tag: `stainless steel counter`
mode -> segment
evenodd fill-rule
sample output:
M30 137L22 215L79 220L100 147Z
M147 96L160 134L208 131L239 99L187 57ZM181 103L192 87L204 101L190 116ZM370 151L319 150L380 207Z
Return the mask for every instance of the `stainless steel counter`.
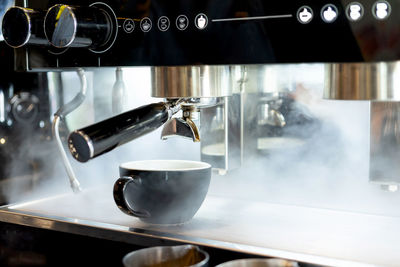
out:
M190 222L179 226L170 226L148 225L133 217L128 216L119 211L112 200L112 190L108 187L83 191L80 195L67 194L6 206L0 208L0 221L16 224L131 243L151 244L150 240L155 238L190 243L259 255L285 258L305 262L333 266L398 266L400 261L400 218L396 218L303 207L240 200L208 195L200 210Z

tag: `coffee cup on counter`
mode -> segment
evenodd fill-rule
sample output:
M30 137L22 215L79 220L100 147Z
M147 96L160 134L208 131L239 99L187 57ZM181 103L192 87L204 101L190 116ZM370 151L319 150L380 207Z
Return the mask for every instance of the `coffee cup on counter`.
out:
M119 168L120 178L115 182L113 193L114 199L119 209L126 214L137 217L144 222L154 224L182 224L192 219L202 204L207 194L211 178L211 165L204 162L176 160L149 160L147 161L134 161L121 164Z

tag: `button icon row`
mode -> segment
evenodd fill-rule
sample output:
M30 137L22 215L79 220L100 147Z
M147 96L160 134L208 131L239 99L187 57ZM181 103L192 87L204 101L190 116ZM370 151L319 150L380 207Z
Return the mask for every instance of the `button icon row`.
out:
M195 18L194 23L197 29L202 30L206 29L209 21L207 16L203 13L199 13ZM176 26L178 30L183 31L187 29L189 25L189 18L185 15L179 15L176 19ZM170 24L170 20L167 16L163 16L158 19L157 24L158 29L163 32L167 31L170 27L171 23ZM140 29L144 32L149 32L152 28L152 20L148 17L144 17L146 18L141 19L139 25L140 23ZM127 33L132 33L135 28L135 22L131 19L125 19L125 20L122 26L124 31Z
M391 13L391 5L385 0L379 0L375 2L372 8L372 13L376 19L381 20L387 19ZM363 17L364 13L364 8L362 4L358 2L353 2L348 4L346 8L346 14L347 18L351 21L359 21ZM321 10L320 14L323 21L327 23L331 23L335 21L339 15L339 12L336 6L332 4L326 4ZM314 14L312 9L308 6L303 6L298 9L297 14L297 18L299 22L303 24L307 24L313 20Z

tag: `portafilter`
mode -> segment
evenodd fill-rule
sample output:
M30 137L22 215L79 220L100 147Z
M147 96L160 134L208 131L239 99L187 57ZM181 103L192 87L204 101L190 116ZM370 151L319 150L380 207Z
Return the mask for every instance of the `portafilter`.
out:
M166 101L143 106L70 133L68 141L69 149L75 159L81 162L85 162L130 141L153 131L165 124L161 136L163 140L173 136L188 138L196 142L200 141L199 129L195 123L196 116L202 108L218 105L222 97L231 95L231 70L229 66L182 66L178 67L152 67L152 97L166 99ZM182 110L182 116L173 116Z
M215 104L217 100L212 98L206 98L202 99L194 98L188 99L169 99L163 102L148 104L97 123L74 131L69 135L68 142L68 146L71 153L75 159L81 162L86 162L94 158L112 150L121 145L140 137L153 131L165 124L161 139L166 139L171 136L180 136L192 139L194 141L200 141L199 132L196 125L191 119L191 114L200 108ZM183 118L175 118L172 116L182 110Z

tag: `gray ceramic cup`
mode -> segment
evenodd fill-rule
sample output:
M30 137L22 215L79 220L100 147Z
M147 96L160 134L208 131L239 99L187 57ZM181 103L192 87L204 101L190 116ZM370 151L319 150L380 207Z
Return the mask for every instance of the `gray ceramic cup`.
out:
M153 224L180 224L189 221L195 214L202 204L207 194L211 178L211 166L207 163L195 161L171 160L151 160L149 161L136 161L121 164L119 168L120 178L115 182L113 194L115 202L121 211L129 215L140 218L142 221Z

